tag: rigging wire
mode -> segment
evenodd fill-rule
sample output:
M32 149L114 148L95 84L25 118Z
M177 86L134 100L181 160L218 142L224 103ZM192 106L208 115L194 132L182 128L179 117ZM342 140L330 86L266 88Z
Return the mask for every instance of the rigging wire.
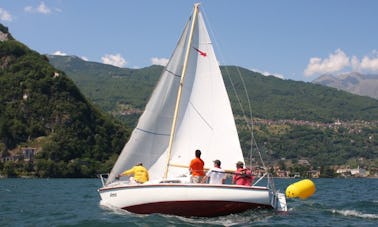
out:
M224 68L226 72L225 74L230 82L232 89L242 114L242 118L243 118L247 126L248 130L250 134L250 145L251 143L249 154L249 165L252 166L253 154L253 148L255 145L258 156L263 167L266 172L267 170L264 162L258 145L254 135L254 131L253 118L251 102L246 85L239 67L235 66L239 79L243 88L244 95L247 101L248 106L249 118L247 116L245 108L243 107L241 99L237 91L234 80L231 77L230 66L225 66ZM214 35L214 31L212 28L211 23L208 22L207 14L203 7L201 8L204 19L205 20L214 43L213 47L220 46ZM219 55L222 59L225 59L221 51L217 48ZM268 176L269 179L269 173Z

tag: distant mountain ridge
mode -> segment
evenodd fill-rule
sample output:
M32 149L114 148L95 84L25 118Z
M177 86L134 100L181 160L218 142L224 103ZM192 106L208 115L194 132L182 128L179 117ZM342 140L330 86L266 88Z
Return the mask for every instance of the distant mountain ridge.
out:
M243 106L248 106L239 76L239 71L242 76L252 102L254 117L266 119L291 119L315 121L332 122L338 120L373 120L378 119L378 101L369 97L358 96L345 92L326 87L300 81L284 80L271 76L267 76L236 66L221 66L226 87L229 93L231 103L237 104L233 106L234 114L241 115L241 110L236 95L233 90L230 80L232 80L239 96L243 96L241 100ZM77 57L69 56L56 56L48 55L51 64L63 71L73 79L87 97L106 111L119 115L115 112L125 112L137 109L137 113L143 109L164 67L155 65L146 68L136 69L119 68L114 66L99 63L87 62Z
M254 134L255 140L264 143L264 149L269 153L270 161L275 161L283 158L295 160L301 158L307 159L315 166L343 164L350 160L369 160L363 163L359 163L361 167L367 165L378 157L376 140L377 136L378 108L378 100L368 97L360 96L324 86L307 82L280 79L272 76L267 76L236 66L220 66L235 116L242 148L246 152L250 151L250 131L243 120L243 112L238 103L245 108L249 105L245 95L244 86L246 87L252 105L253 119L255 123ZM143 110L164 67L155 65L140 69L126 69L98 63L88 62L76 57L68 56L47 56L51 64L69 75L89 99L94 101L98 106L124 121L131 127L135 126L138 117ZM244 85L240 80L242 75ZM250 156L245 152L245 158Z
M331 87L349 92L357 95L366 96L378 99L378 74L362 74L355 72L346 73L335 75L329 74L325 74L312 81L312 83L319 84Z

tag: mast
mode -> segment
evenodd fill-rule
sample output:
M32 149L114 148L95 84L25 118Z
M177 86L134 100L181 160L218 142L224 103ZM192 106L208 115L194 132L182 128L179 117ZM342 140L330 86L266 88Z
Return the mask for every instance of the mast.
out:
M199 9L199 3L195 3L197 4L194 4L194 10L192 16L191 30L190 30L188 43L187 43L184 61L183 67L182 69L180 82L179 86L178 91L175 108L173 118L169 142L168 147L167 161L164 175L164 179L166 179L168 174L168 171L170 163L172 149L173 141L175 135L177 118L179 109L179 106L181 99L183 85L186 73L187 65L188 60L190 52L190 46L191 46L194 27Z

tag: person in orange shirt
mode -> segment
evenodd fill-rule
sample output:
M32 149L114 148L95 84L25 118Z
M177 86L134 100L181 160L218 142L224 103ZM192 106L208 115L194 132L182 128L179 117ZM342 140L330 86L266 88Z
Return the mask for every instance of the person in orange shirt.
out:
M204 169L204 161L200 158L201 154L201 152L200 150L196 150L195 153L195 158L191 160L189 168L189 170L191 174L191 183L200 183L205 174Z

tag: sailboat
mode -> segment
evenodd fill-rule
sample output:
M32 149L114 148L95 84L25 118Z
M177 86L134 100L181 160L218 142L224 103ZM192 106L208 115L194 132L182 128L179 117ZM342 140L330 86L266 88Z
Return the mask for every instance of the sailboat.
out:
M189 164L194 157L194 152L198 149L202 151L202 158L205 163L205 168L210 168L214 160L219 159L222 163L222 168L228 170L235 170L235 163L244 160L230 103L221 73L199 4L195 4L192 12L174 51L159 80L136 126L107 178L101 177L103 186L98 189L102 205L123 209L135 214L150 214L155 213L191 217L211 217L243 212L249 209L261 208L274 209L281 211L286 211L286 199L284 194L277 191L272 186L246 186L227 184L220 184L190 183ZM117 179L117 175L140 162L149 170L149 181L142 184L133 184L127 179Z

